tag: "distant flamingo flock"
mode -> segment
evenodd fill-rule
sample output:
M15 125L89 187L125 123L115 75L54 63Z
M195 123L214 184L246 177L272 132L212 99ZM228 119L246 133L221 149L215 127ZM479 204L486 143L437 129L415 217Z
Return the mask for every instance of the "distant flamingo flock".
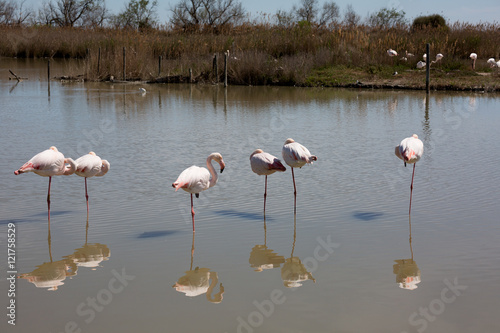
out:
M85 195L88 215L89 211L89 198L87 188L87 178L104 176L110 169L110 164L107 160L103 160L93 152L87 154L75 160L66 157L53 146L48 149L39 153L33 157L14 173L18 175L23 173L32 172L40 176L49 177L49 183L47 195L48 218L50 227L50 194L52 177L60 175L68 176L75 173L85 179ZM193 193L198 199L199 193L216 185L218 178L217 173L212 163L212 160L219 164L221 174L225 167L225 163L220 153L215 152L209 155L206 160L207 168L199 167L194 165L184 170L172 185L176 190L181 189L191 194L191 209L193 232L195 231ZM282 148L282 158L291 169L294 192L294 212L296 213L297 190L294 173L294 168L299 168L318 160L317 156L311 154L305 146L289 138L285 142ZM250 156L250 167L255 174L265 176L264 205L264 217L266 208L267 188L267 176L277 172L285 172L286 168L278 158L260 149L256 149ZM423 156L423 144L415 133L413 136L403 139L395 149L396 156L404 161L404 165L413 163L413 170L411 184L409 214L411 214L411 204L413 189L413 183L415 171L415 164Z

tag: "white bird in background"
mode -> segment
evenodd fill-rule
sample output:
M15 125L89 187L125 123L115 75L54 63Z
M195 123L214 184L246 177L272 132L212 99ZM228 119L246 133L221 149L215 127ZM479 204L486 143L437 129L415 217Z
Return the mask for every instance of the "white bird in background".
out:
M477 59L477 54L475 53L471 53L470 56L469 56L472 61L472 68L474 71L475 67L475 63Z
M78 158L76 161L77 167L75 172L78 176L85 177L85 193L87 208L87 215L89 212L89 204L88 200L89 198L87 190L87 178L94 177L94 176L98 177L103 176L108 172L110 168L110 164L107 160L103 160L92 151L87 154Z
M396 51L392 49L388 49L387 52L387 54L391 57L393 57L398 55Z
M427 55L425 52L423 55L423 61L426 62L427 60Z
M436 55L436 60L432 61L431 60L431 64L436 63L442 59L444 57L443 54L439 53Z
M294 204L294 211L296 211L296 196L297 194L295 181L294 176L294 168L300 168L306 164L311 164L315 161L317 161L317 157L311 154L309 150L304 146L290 138L288 138L285 142L282 149L282 155L285 163L291 167L293 183L294 187L294 195L295 199Z
M63 154L59 152L56 147L53 146L48 149L39 153L33 157L20 168L14 172L17 175L28 172L33 172L38 175L45 177L49 177L49 182L47 198L49 229L50 231L50 198L51 180L52 176L63 175L72 175L76 170L76 162L69 158L65 158Z
M410 53L407 51L405 51L405 55L407 59L408 58L414 57L414 54Z
M208 189L216 185L218 178L217 174L211 162L214 159L220 166L221 174L226 166L220 153L212 153L207 157L206 163L208 170L206 168L195 166L194 165L184 170L172 185L177 191L180 188L191 194L191 208L193 228L193 232L195 231L194 216L195 215L193 205L193 193L198 198L200 192Z
M264 152L260 149L256 149L251 155L250 158L250 162L252 171L258 175L265 175L265 182L264 205L264 215L265 217L265 212L267 192L267 176L277 171L283 172L287 170L278 158L268 153Z
M413 164L413 168L412 179L410 189L411 189L410 196L409 214L411 214L411 204L412 198L413 184L415 169L415 164L422 157L424 148L423 143L416 134L412 134L414 136L403 139L399 145L395 147L395 155L399 158L404 161L405 168L407 163Z
M487 63L490 64L491 69L492 68L496 67L500 67L500 59L497 63L494 58L491 58L487 60Z
M426 62L420 61L417 63L417 68L420 69L424 68L425 66L426 68Z
M146 93L147 92L145 88L139 88L139 91L142 93Z

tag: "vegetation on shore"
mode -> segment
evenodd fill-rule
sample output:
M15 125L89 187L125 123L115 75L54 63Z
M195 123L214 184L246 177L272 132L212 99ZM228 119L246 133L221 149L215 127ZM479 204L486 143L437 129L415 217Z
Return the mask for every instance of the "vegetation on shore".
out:
M378 24L350 24L346 21L320 25L305 21L284 25L261 22L220 26L216 29L185 30L160 28L134 29L110 27L59 27L43 25L0 25L0 56L8 57L45 58L78 58L83 59L81 68L71 68L68 76L82 75L85 80L108 80L112 77L120 80L123 76L123 48L126 52L125 73L127 80L135 80L169 82L186 80L191 68L195 82L222 82L224 63L224 52L229 51L228 64L228 83L234 85L263 85L393 87L420 89L425 87L425 71L415 68L425 52L426 43L430 44L432 60L438 52L445 57L431 66L431 84L434 89L462 89L500 91L500 68L493 68L485 62L490 58L498 59L500 55L500 25L496 23L469 24L457 23L447 26L420 25L417 30L413 25L396 23L385 27ZM213 55L218 55L218 71L217 78L213 72ZM479 54L473 71L469 56L472 52ZM388 48L398 51L398 56L390 57L387 53ZM372 16L373 22L379 22L381 17ZM159 74L159 57L161 57L161 70ZM415 55L410 57L407 52Z

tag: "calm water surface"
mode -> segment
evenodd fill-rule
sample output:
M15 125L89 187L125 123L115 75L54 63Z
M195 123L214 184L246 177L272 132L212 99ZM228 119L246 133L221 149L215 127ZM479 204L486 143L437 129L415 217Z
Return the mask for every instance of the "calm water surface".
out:
M65 83L51 82L49 91L42 62L2 60L0 130L2 145L0 207L1 273L7 277L7 224L16 224L16 269L21 277L16 284L16 327L7 324L8 282L2 278L0 285L3 313L0 328L21 332L300 332L500 332L497 316L500 297L499 186L500 99L497 94L439 93L380 91L254 87L227 87L175 85L144 86L148 92L141 95L138 85ZM111 169L105 177L89 179L90 213L87 221L83 178L72 176L52 179L50 242L48 230L46 196L48 180L32 173L16 176L12 172L37 153L53 145L73 159L92 151L111 162ZM296 170L297 213L294 217L291 171L269 175L266 220L262 217L264 178L251 172L248 156L258 147L280 158L282 144L289 136L307 146L318 158L317 163ZM195 199L196 233L192 234L189 194L170 187L182 170L194 164L204 167L206 157L218 150L227 164L216 186ZM394 156L394 146L415 132L425 143L425 154L416 167L411 222L408 216L409 190L412 169ZM8 68L30 79L19 83L6 80ZM53 66L54 76L64 72L64 67Z

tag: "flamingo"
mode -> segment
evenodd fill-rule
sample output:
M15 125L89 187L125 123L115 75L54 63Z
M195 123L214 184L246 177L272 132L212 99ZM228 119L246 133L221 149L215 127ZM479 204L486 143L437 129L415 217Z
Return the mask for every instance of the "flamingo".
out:
M387 52L387 54L391 57L393 57L398 55L396 51L392 49L388 49Z
M285 163L291 167L293 184L294 186L294 196L295 200L294 209L296 212L296 196L297 194L295 181L294 176L294 168L300 168L307 164L311 164L315 161L317 161L317 157L311 154L309 150L304 146L290 138L288 138L285 142L282 149L282 155Z
M50 196L51 180L52 176L63 175L70 175L76 172L76 162L70 158L65 158L63 154L54 146L53 146L48 149L39 153L33 157L20 168L14 172L17 175L28 172L33 172L38 175L45 177L49 177L49 182L47 198L49 229L50 229Z
M88 195L87 188L87 179L94 176L98 177L103 176L108 172L110 168L110 164L107 160L103 160L92 151L87 154L80 157L76 160L77 168L75 172L78 176L85 177L85 193L87 208L87 215L89 211Z
M278 158L268 153L264 152L260 149L256 149L251 155L250 158L250 162L252 171L258 175L265 175L265 182L264 205L264 215L265 217L265 212L267 192L267 176L277 171L283 172L287 170Z
M208 189L216 185L218 178L217 174L211 162L214 159L220 166L220 172L221 174L226 166L220 153L212 153L207 158L206 162L208 169L202 167L194 166L194 165L184 170L172 185L177 191L180 188L191 194L191 209L193 228L193 232L195 232L193 200L193 192L198 199L200 192Z
M417 64L417 68L420 69L424 68L426 66L426 62L423 61L419 61Z
M475 67L475 63L477 59L477 54L475 53L471 53L469 57L471 58L472 62L472 68L474 71Z
M487 60L487 63L490 64L491 69L492 68L496 67L500 67L500 59L497 63L494 58L491 58Z
M409 214L411 214L411 204L412 198L413 184L415 169L416 162L419 161L423 154L424 147L422 141L418 137L418 135L414 134L412 135L414 136L403 139L399 145L395 147L395 153L397 157L404 161L405 168L407 163L413 164L413 168L412 179L410 188L411 190L410 195Z
M443 54L439 53L436 55L436 60L432 61L431 60L431 64L436 63L442 59L444 57Z

